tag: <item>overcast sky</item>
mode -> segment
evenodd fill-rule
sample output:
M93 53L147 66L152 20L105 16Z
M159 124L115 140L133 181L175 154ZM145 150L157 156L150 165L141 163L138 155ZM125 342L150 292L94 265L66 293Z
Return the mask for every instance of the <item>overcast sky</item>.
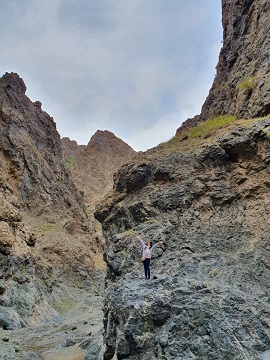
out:
M221 0L11 0L0 0L0 19L1 23L0 42L1 55L0 60L1 76L6 72L17 72L25 81L27 88L27 95L32 101L41 100L43 110L53 116L62 137L67 136L81 144L87 144L90 138L96 130L110 130L136 150L145 150L171 138L182 122L199 113L213 81L222 39L221 16Z

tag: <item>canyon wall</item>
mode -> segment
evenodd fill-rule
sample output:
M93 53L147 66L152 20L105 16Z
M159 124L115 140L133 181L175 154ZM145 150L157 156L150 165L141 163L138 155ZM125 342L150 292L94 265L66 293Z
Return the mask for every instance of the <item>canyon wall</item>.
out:
M97 209L95 216L103 224L106 246L104 257L107 264L107 273L105 282L104 331L105 348L104 359L154 360L213 359L268 359L270 352L270 309L269 305L270 255L269 250L270 174L269 170L270 152L270 120L267 116L270 111L269 62L270 46L268 13L270 4L268 0L222 0L223 44L213 85L199 115L186 121L177 131L176 137L169 142L140 155L132 162L121 169L115 179L114 194ZM204 136L197 135L189 136L188 131L196 125L221 115L234 116L240 120ZM141 246L136 238L138 234L145 241L164 241L155 250L151 264L152 280L145 280L143 266L140 260ZM260 120L253 118L266 117Z
M64 167L60 138L54 120L42 110L40 102L32 103L25 94L26 87L22 79L16 73L6 74L0 79L0 196L1 200L0 221L0 325L5 329L10 329L59 318L59 314L49 305L57 301L54 296L65 282L79 287L83 280L85 288L94 289L100 282L104 268L102 258L102 242L85 213L81 194L77 191L69 174Z
M182 126L182 128L191 126L199 122L214 118L220 115L232 115L238 118L254 118L268 115L270 111L270 27L268 19L270 8L269 0L222 0L223 45L219 56L219 60L216 69L216 76L207 98L201 109L201 114L192 119L188 119Z
M173 153L151 152L143 158L122 168L119 172L115 184L114 196L102 205L96 213L96 218L103 223L103 231L107 241L105 253L107 268L104 315L106 349L104 359L138 359L261 359L262 354L270 350L270 309L269 305L270 257L270 227L269 222L270 200L270 119L237 126L231 130L224 130L218 137L214 136L190 151ZM145 241L164 241L154 251L154 256L151 261L152 279L145 280L143 266L141 262L141 244L136 238L137 234Z

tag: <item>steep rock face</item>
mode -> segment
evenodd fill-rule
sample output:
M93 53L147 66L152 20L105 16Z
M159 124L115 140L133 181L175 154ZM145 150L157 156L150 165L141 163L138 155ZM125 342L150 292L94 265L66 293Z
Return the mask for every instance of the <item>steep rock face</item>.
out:
M270 142L269 137L270 119L251 124L241 125L206 144L185 153L147 155L139 160L122 168L116 178L113 197L101 205L96 213L96 218L103 223L103 229L107 242L105 257L107 264L104 316L106 348L103 359L112 359L115 354L118 359L175 359L258 359L267 354L270 348L270 308L269 304L270 258L270 227L269 223L270 201ZM152 280L146 281L140 259L141 247L136 237L138 233L146 242L163 240L164 244L156 248L151 268Z
M208 96L202 108L200 115L188 120L183 125L183 127L190 126L198 122L213 118L220 115L233 115L239 118L252 118L269 115L270 111L270 25L268 20L268 16L270 9L270 4L268 0L222 0L223 45L220 53L216 76Z
M72 182L68 180L68 174L64 169L59 135L56 130L56 126L52 118L47 114L41 110L39 102L33 103L25 96L26 86L17 74L5 74L1 80L0 88L1 94L1 150L2 164L1 169L12 183L17 195L22 200L24 208L28 208L32 211L38 213L40 212L55 216L55 209L59 206L59 211L66 208L68 204L74 212L79 205L79 197ZM53 213L50 212L53 207Z
M42 111L40 102L32 103L25 94L26 87L22 79L16 73L6 74L0 80L0 197L1 201L0 220L0 326L7 329L42 321L48 321L50 316L56 319L60 317L47 302L53 302L54 287L59 285L65 278L72 278L72 285L79 284L82 277L89 286L93 285L93 279L95 272L95 252L100 251L100 241L89 223L83 210L83 202L64 166L59 135L53 120L46 112Z
M96 203L97 203L113 189L113 175L121 166L132 158L136 153L130 146L109 131L102 131L98 130L91 138L87 146L83 145L79 145L74 141L72 141L68 138L62 138L62 147L64 156L66 161L66 165L70 170L72 178L78 189L84 193L84 200L88 207L88 211L93 212Z

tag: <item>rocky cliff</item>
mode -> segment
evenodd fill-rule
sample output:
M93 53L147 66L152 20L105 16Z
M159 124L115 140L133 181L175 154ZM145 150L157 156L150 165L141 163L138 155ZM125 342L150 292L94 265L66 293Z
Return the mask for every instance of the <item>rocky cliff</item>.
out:
M269 60L270 47L268 14L270 4L268 0L222 0L222 8L224 35L215 80L199 116L188 120L178 129L175 137L167 143L152 149L121 169L115 179L113 196L99 205L95 215L102 224L106 242L105 259L107 267L104 314L105 340L104 359L161 359L172 360L203 359L207 360L226 359L243 360L270 359L270 309L269 305L270 255L269 251L270 171L270 119L266 115L270 113ZM146 241L164 241L163 245L158 246L151 261L152 280L145 280L141 260L141 245L136 238L137 234ZM265 116L261 121L255 118Z
M0 80L0 196L1 200L0 223L0 327L8 330L39 323L60 319L60 315L56 310L62 309L61 291L68 293L67 288L79 286L84 282L84 287L94 291L95 285L99 280L99 269L102 263L100 258L101 242L84 212L82 197L78 192L64 166L60 139L54 120L46 112L42 111L40 102L32 103L25 94L26 87L22 79L16 73L5 74Z
M68 138L63 138L61 141L64 159L66 168L70 171L73 180L76 186L83 194L83 198L87 208L87 213L93 214L96 204L102 200L113 188L113 176L123 164L132 159L136 153L130 146L109 131L102 131L98 130L91 138L87 145L78 145L76 141L72 141Z
M198 122L210 119L220 115L232 115L238 118L244 118L248 119L268 115L270 112L270 25L268 20L268 16L270 9L270 4L268 0L222 0L223 45L220 53L215 80L207 98L202 108L200 115L185 122L182 127L192 126Z
M101 205L96 214L97 219L103 223L103 229L107 242L105 257L107 264L104 316L106 348L103 359L112 359L115 354L117 359L208 359L259 359L270 350L270 308L269 304L270 258L270 227L268 219L270 208L270 139L270 118L260 121L236 123L230 128L220 129L203 140L195 139L193 144L188 140L181 141L171 152L159 146L120 170L116 179L113 197ZM138 234L146 241L165 241L155 251L152 261L152 280L145 280L143 268L140 260L141 246L136 238Z

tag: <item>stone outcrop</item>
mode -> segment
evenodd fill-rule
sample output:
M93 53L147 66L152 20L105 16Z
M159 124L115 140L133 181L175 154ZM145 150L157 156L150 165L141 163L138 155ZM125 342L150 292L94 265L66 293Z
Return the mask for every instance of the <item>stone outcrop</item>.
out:
M192 119L188 119L182 126L182 128L192 126L198 122L207 120L222 115L231 115L245 119L265 116L270 113L270 27L268 16L270 9L270 4L268 0L222 0L223 45L219 56L219 60L216 70L217 70L213 85L199 115Z
M104 257L107 264L104 315L105 360L116 358L133 360L218 359L268 359L270 352L270 310L269 303L270 257L269 250L270 172L269 167L270 155L270 120L267 116L270 112L270 60L270 27L268 19L270 4L268 0L222 0L223 43L213 85L199 115L183 123L174 140L174 148L165 145L152 149L121 169L115 179L114 194L100 205L95 216L103 225L103 231L107 241ZM240 122L226 131L217 132L217 136L210 135L199 143L186 136L188 129L201 122L221 116L232 116L242 119L266 118L262 120ZM143 266L140 261L141 249L135 235L140 235L146 242L163 240L164 244L156 248L151 264L152 280L144 280Z
M1 202L0 221L0 326L9 329L35 323L46 322L53 318L57 322L60 317L50 304L54 299L54 291L62 281L73 286L79 286L83 279L85 288L92 288L99 279L99 269L101 265L101 241L86 216L81 194L76 189L69 174L64 167L60 138L54 120L46 112L42 111L40 102L33 103L25 94L26 87L22 79L16 73L6 74L0 80L0 198Z
M270 351L270 308L269 304L270 260L269 246L270 240L269 212L270 208L270 118L257 122L247 122L208 140L207 144L202 141L200 145L185 152L165 153L158 148L122 168L116 177L113 196L101 205L96 213L96 218L103 223L103 230L107 243L104 257L107 263L104 317L106 347L103 359L155 359L175 360L180 359L260 359ZM147 241L164 241L163 245L157 246L151 263L152 279L146 282L140 258L141 246L135 235Z
M63 155L65 159L65 166L69 169L72 178L78 189L83 193L84 203L86 204L88 213L93 213L96 204L102 200L113 188L113 176L119 169L122 165L132 159L136 153L130 146L109 131L102 131L98 130L91 138L87 145L78 145L76 141L72 141L68 138L62 138L61 142L62 144Z
M270 37L268 16L270 5L269 0L222 0L223 43L213 85L199 115L184 122L177 132L186 136L175 137L175 147L172 151L160 146L150 151L120 170L115 182L113 196L99 206L96 217L102 224L107 243L104 257L107 263L107 268L104 315L106 349L104 353L104 359L186 359L268 359L270 354L269 259L269 181L270 119L254 122L245 122L215 138L209 138L196 147L184 132L198 123L224 115L244 119L264 117L270 113L269 59ZM152 261L153 280L145 281L140 256L140 246L135 238L138 233L144 240L154 241L163 240L164 244L155 250L155 257Z

